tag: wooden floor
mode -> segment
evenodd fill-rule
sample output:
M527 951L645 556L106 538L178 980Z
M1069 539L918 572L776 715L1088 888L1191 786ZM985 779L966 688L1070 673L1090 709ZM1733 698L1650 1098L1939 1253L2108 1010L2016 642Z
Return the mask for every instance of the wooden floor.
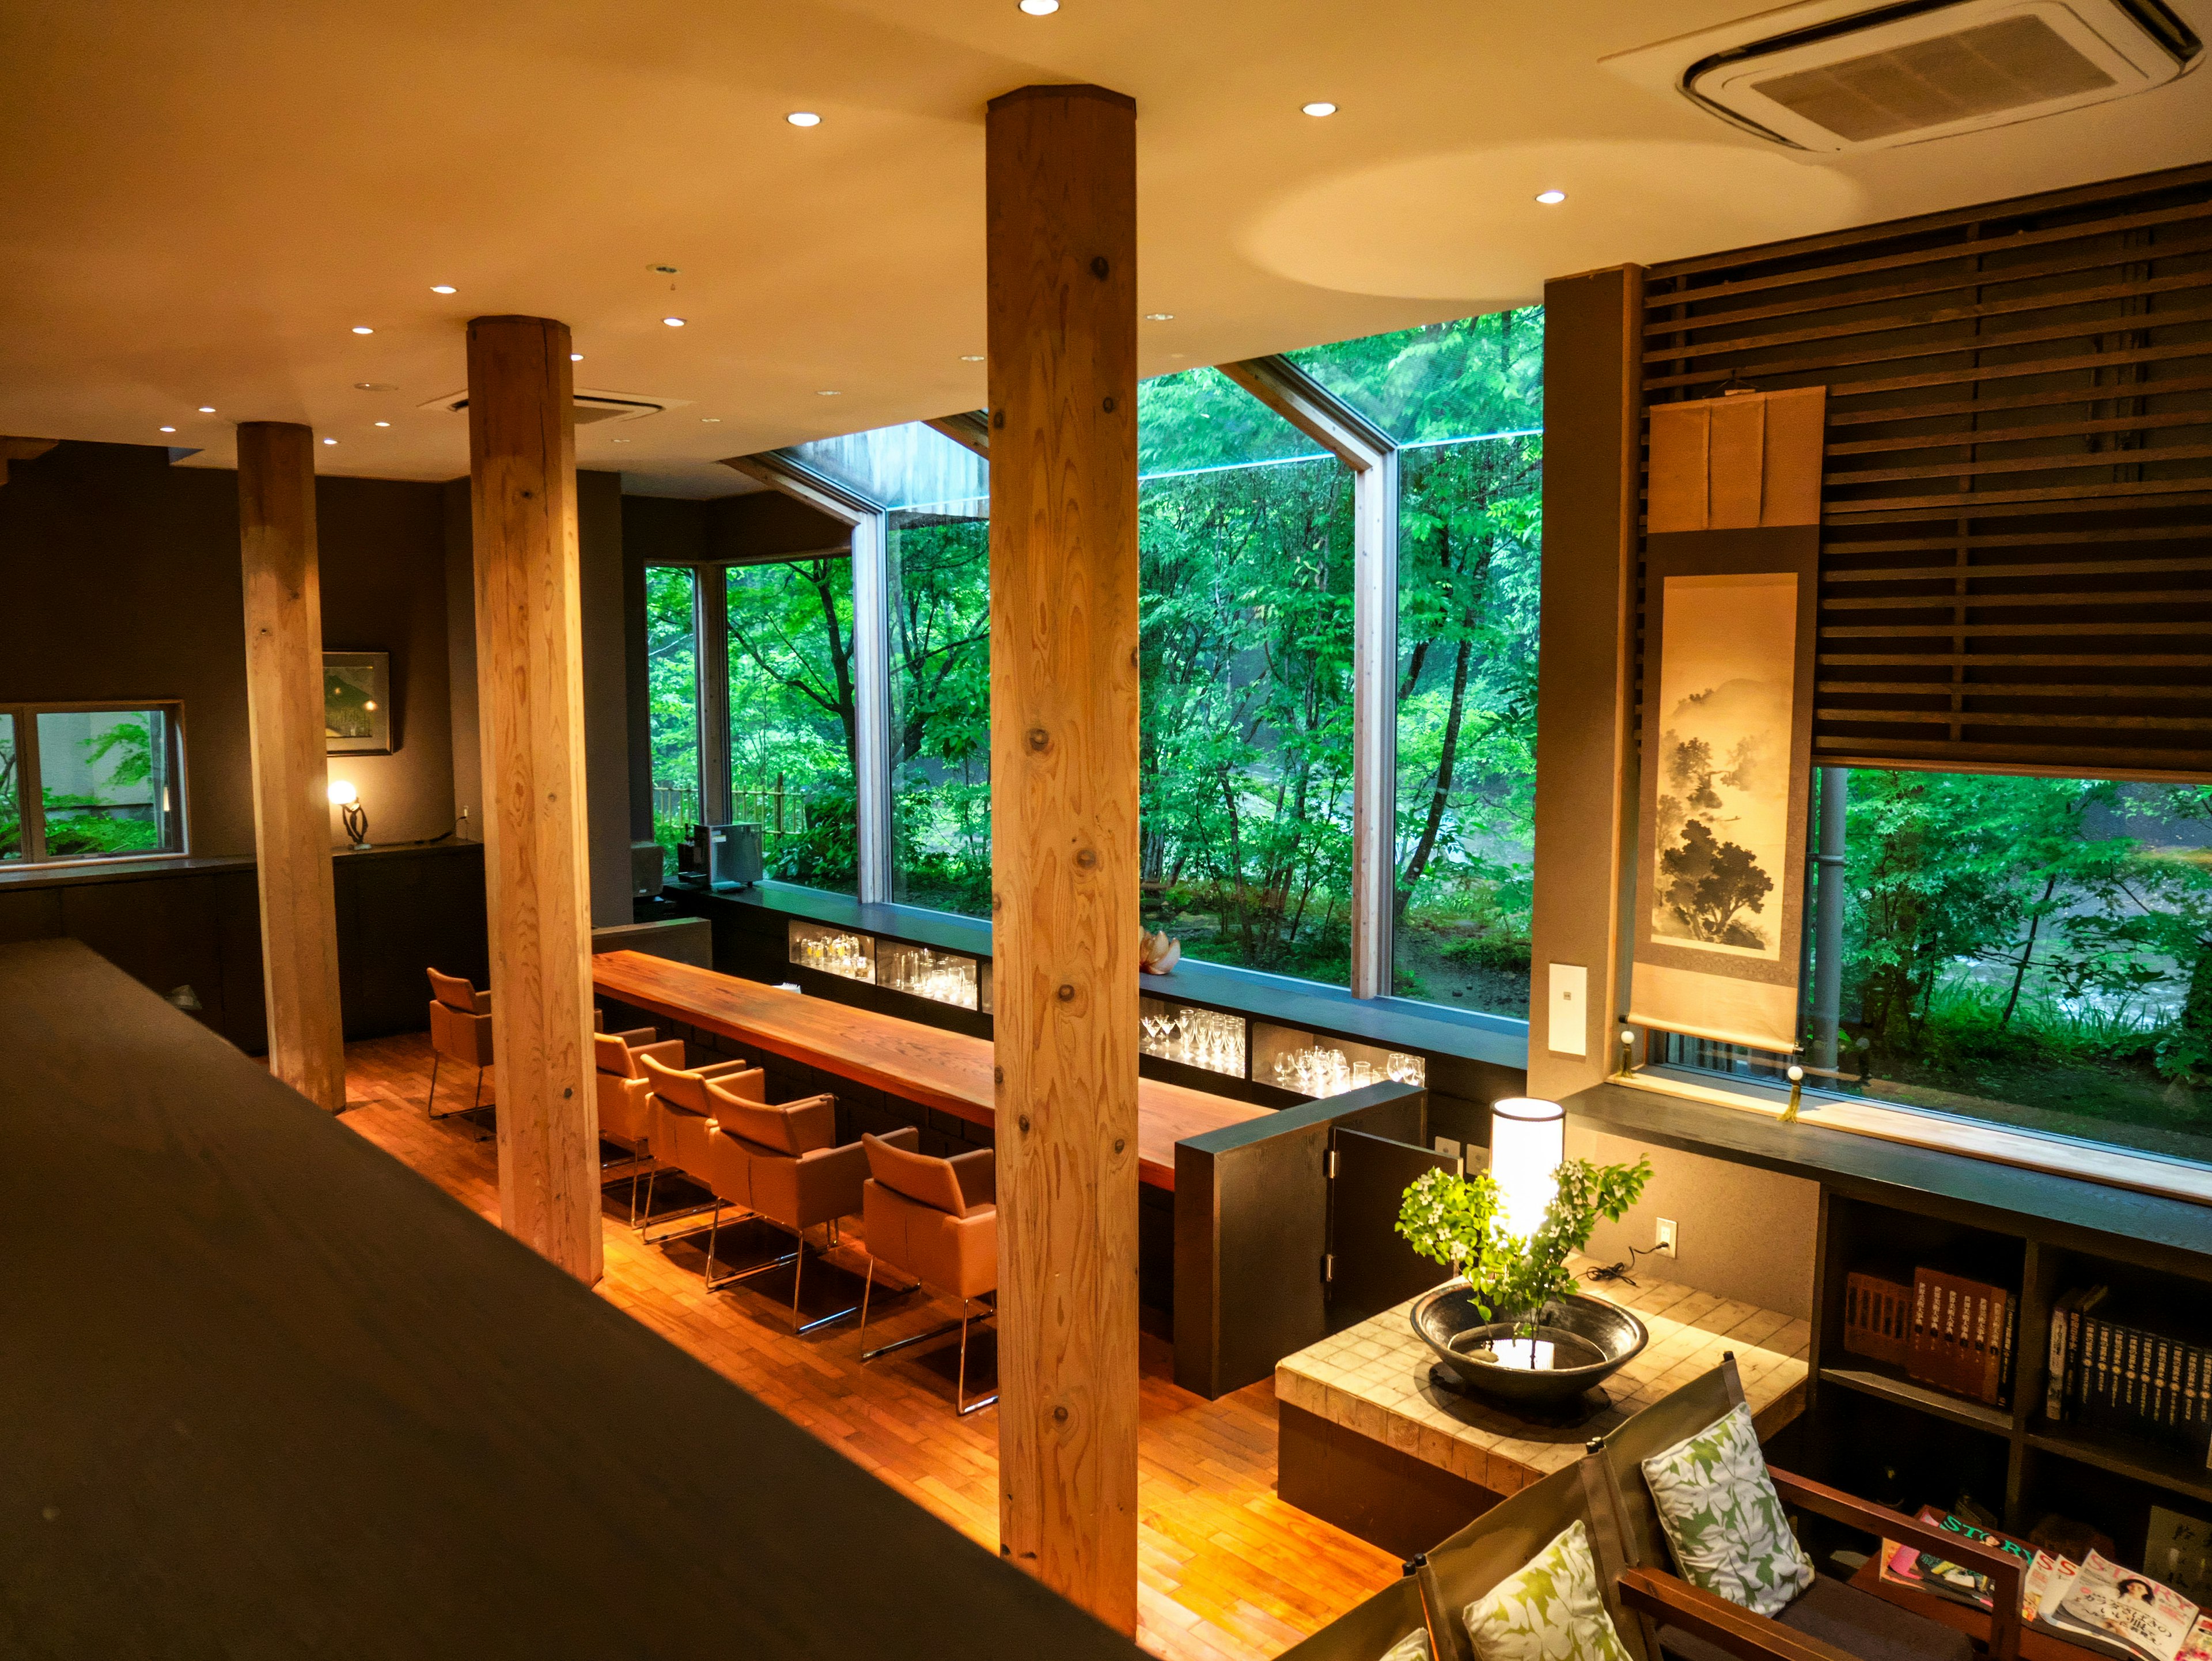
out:
M1140 1348L1140 1641L1148 1651L1181 1661L1252 1661L1278 1653L1398 1575L1392 1557L1275 1498L1275 1400L1267 1382L1210 1403L1173 1385L1170 1345L1147 1335ZM700 1242L648 1247L629 1227L626 1184L607 1194L604 1296L992 1551L997 1548L996 1409L955 1418L952 1337L861 1366L856 1321L848 1319L800 1339L789 1332L790 1274L780 1270L713 1294L702 1287ZM426 1037L411 1034L349 1045L346 1123L485 1216L496 1219L495 1149L459 1117L431 1123L422 1110L431 1061ZM871 1307L869 1347L957 1318L957 1306L918 1293ZM439 1086L440 1109L466 1106L474 1074L447 1069ZM833 1309L840 1279L808 1265L808 1305ZM971 1382L988 1386L994 1351L987 1336L970 1351ZM857 1221L832 1262L863 1266Z

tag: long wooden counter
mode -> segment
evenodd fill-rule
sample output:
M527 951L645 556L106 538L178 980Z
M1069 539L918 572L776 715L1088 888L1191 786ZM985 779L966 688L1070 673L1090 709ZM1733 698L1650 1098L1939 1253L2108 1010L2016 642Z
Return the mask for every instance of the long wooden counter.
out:
M628 951L599 954L592 958L593 985L598 994L776 1056L879 1088L900 1098L987 1127L994 1123L992 1044L988 1041ZM1158 1080L1139 1080L1139 1152L1142 1182L1167 1190L1174 1188L1175 1145L1180 1140L1267 1115L1270 1110Z

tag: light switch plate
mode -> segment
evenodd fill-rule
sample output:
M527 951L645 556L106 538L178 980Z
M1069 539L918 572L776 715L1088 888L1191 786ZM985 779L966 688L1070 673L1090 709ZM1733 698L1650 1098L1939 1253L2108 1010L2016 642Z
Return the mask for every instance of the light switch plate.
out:
M1588 971L1585 966L1554 963L1548 964L1548 1001L1547 1047L1552 1053L1585 1058L1588 1053L1588 1028L1586 1006L1588 998Z

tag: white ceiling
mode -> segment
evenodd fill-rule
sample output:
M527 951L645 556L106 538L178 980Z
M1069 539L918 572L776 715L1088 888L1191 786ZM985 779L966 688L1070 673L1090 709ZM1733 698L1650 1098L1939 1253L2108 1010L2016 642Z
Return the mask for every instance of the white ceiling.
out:
M991 95L1030 82L1094 81L1134 95L1139 110L1142 308L1176 315L1142 328L1146 374L1532 301L1547 277L1628 260L1648 262L2203 160L2212 155L2212 75L2095 108L1934 144L1838 157L1784 151L1598 67L1601 57L1743 15L1741 0L1071 0L1040 20L1006 0L356 0L356 3L16 0L0 15L0 433L193 447L192 465L230 465L234 420L302 420L339 442L318 454L330 473L436 479L466 471L465 417L419 407L464 384L464 320L494 312L547 314L573 325L580 386L682 400L663 415L580 429L580 464L623 469L632 490L705 496L744 488L715 458L979 405L983 333L982 106ZM2198 33L2212 37L2212 0L2175 0ZM1298 112L1316 98L1341 106L1326 120ZM1530 199L1548 186L1571 192L1558 209ZM782 120L794 108L822 113L811 131Z

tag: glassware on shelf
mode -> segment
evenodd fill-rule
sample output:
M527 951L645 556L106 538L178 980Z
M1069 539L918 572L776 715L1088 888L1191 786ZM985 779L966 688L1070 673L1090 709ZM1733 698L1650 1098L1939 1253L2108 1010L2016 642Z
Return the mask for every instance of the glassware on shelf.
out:
M1243 1018L1147 997L1140 1000L1140 1049L1144 1054L1240 1079L1246 1075L1247 1032Z
M927 999L973 1011L979 1007L979 966L975 958L963 955L940 952L924 946L885 943L878 950L878 984Z
M1419 1056L1261 1023L1255 1028L1255 1079L1310 1098L1331 1097L1386 1080L1421 1087L1425 1085L1425 1060Z
M793 921L789 926L789 960L794 964L825 973L866 983L876 982L876 943L872 937Z

